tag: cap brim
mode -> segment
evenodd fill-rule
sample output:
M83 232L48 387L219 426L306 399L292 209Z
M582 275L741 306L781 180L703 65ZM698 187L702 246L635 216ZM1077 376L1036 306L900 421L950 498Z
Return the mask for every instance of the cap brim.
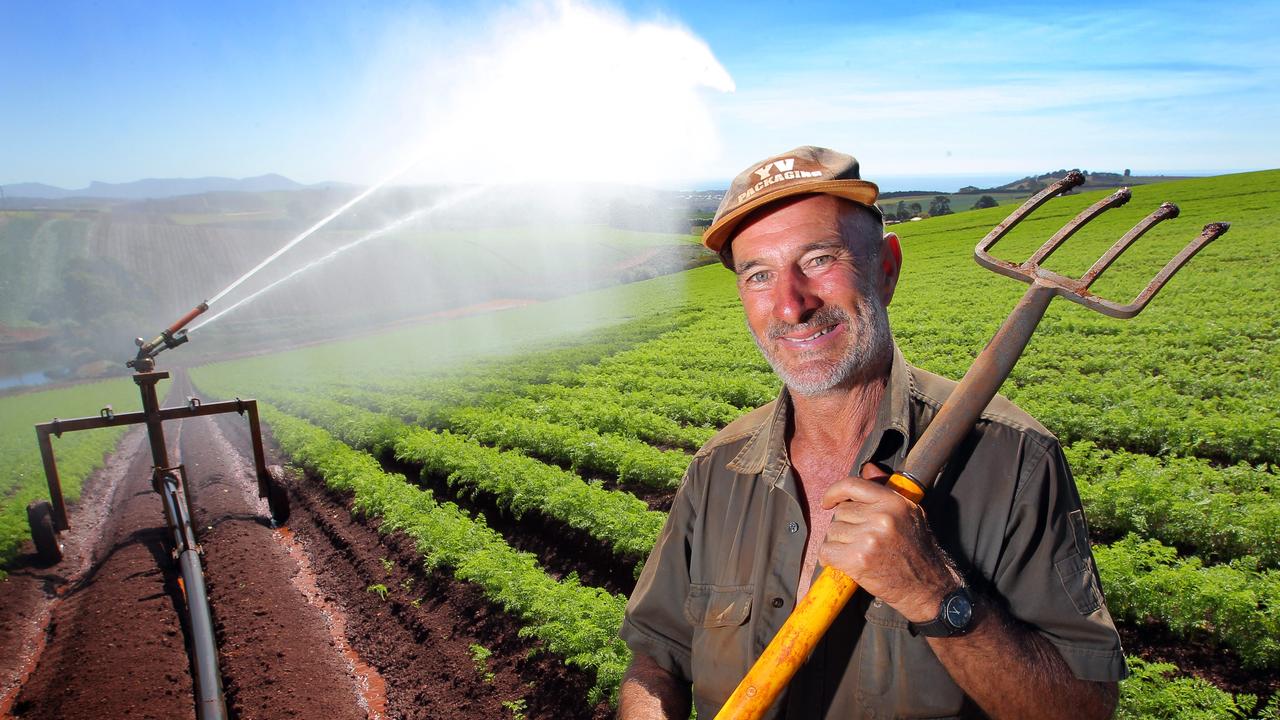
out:
M710 226L704 233L702 243L714 252L718 252L744 218L758 208L784 198L807 194L827 194L849 200L879 213L879 209L875 204L878 194L878 186L869 181L850 179L838 179L799 184L767 192L762 192L723 216Z

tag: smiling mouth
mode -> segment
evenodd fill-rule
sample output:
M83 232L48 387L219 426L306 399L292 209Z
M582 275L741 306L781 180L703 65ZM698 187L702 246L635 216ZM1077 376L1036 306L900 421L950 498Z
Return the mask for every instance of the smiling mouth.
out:
M806 337L801 338L787 337L782 337L779 339L793 343L801 343L810 341L823 336L835 330L838 325L833 324Z

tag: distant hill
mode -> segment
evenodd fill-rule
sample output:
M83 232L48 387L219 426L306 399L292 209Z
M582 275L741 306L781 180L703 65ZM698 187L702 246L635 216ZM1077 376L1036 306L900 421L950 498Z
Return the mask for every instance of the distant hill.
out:
M878 203L887 221L891 223L973 209L977 207L1013 206L1066 176L1071 171L1064 169L1026 177L996 187L984 188L966 186L953 193L938 191L917 190L885 192L880 194ZM1085 170L1086 184L1076 192L1160 183L1170 181L1191 179L1183 176L1135 176L1126 169L1123 173L1105 172L1092 172Z
M1134 176L1126 169L1124 173L1106 172L1084 171L1087 180L1084 190L1111 187L1132 186L1187 179L1187 176ZM999 192L1024 192L1028 194L1037 192L1067 175L1069 170L1062 169L1035 176L1030 176L993 188L983 189L971 186L959 189L958 194L973 194Z
M88 198L123 199L129 200L154 199L213 192L260 192L303 189L309 187L277 174L267 174L261 176L239 179L220 177L182 178L152 178L123 183L91 182L88 187L77 189L66 189L39 183L20 183L1 186L6 197L40 198L45 199Z

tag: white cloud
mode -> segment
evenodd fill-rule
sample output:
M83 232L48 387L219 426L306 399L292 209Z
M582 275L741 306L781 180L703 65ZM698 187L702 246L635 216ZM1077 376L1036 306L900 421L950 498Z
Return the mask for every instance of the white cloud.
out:
M615 10L579 2L531 3L501 12L472 27L412 25L394 32L384 59L371 76L375 106L383 110L367 122L381 156L420 152L424 160L409 176L420 181L481 181L576 180L675 185L705 173L705 164L717 149L717 134L706 99L708 94L733 91L734 81L703 41L681 26L666 22L638 22Z
M756 53L741 65L730 63L739 81L738 93L713 99L727 148L716 168L726 178L756 159L798 144L824 144L855 153L869 172L901 174L1027 172L1075 166L1096 169L1206 170L1280 165L1280 152L1269 139L1268 116L1280 112L1277 60L1255 44L1243 44L1212 19L1110 8L1103 12L1066 17L1072 9L1056 11L1057 17L1022 18L970 13L939 14L909 23L834 27L805 54L792 49L777 57Z

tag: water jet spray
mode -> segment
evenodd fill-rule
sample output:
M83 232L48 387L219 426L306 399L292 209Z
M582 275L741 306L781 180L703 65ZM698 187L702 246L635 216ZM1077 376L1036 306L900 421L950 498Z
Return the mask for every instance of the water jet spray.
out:
M324 227L351 208L365 199L388 183L406 173L421 161L422 153L418 152L408 162L367 188L356 196L298 235L208 300L206 304L215 303L269 264L289 250Z
M300 275L313 268L326 263L345 252L431 214L451 207L474 197L487 190L489 186L477 186L446 196L430 206L413 211L383 226L335 249L323 256L307 263L209 317L189 331L195 332L280 285ZM199 313L187 315L186 320L194 319ZM182 337L176 344L186 341L186 332Z

